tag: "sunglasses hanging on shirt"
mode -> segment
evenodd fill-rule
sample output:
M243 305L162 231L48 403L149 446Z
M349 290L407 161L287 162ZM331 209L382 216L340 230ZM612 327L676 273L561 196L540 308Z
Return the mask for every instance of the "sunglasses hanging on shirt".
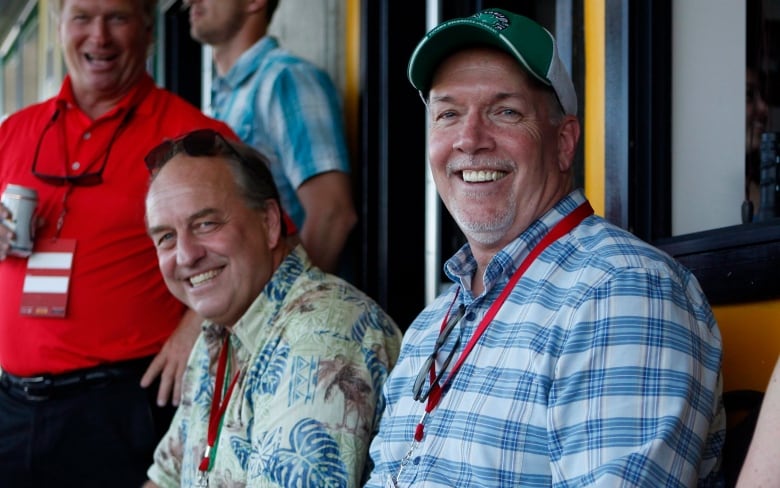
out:
M56 124L59 119L61 109L57 108L52 117L44 128L36 146L32 167L32 174L45 183L58 186L61 186L67 183L74 186L94 186L100 184L103 180L102 176L105 169L114 143L120 133L128 124L134 113L135 108L131 107L125 114L117 127L112 134L103 153L103 161L97 171L89 172L90 167L94 165L94 161L87 166L84 173L76 175L58 175L45 173L38 171L38 166L40 151L44 138L49 130ZM63 171L66 171L68 160L67 150L64 150L65 160L63 164ZM63 135L65 134L64 125L64 121L61 123Z

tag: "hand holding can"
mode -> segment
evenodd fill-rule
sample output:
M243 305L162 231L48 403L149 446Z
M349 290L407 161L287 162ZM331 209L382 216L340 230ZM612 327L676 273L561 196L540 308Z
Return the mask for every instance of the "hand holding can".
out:
M34 231L33 226L35 211L37 207L38 199L37 190L13 184L8 184L0 197L4 212L0 214L3 218L0 222L14 233L6 254L21 257L28 257L32 252Z
M3 223L8 219L10 219L10 213L1 202L0 204L0 261L4 260L7 256L10 248L10 242L13 238L13 231Z

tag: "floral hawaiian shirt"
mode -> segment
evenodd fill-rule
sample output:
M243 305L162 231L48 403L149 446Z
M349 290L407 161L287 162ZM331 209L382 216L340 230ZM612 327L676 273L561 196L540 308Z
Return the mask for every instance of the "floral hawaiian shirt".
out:
M382 386L398 355L401 333L393 321L375 302L351 285L312 266L300 245L284 260L262 292L232 330L229 340L234 353L233 372L238 371L238 378L224 414L210 456L212 465L206 477L210 487L331 486L359 486L364 480L368 446L377 428L383 408ZM190 357L184 377L182 400L169 430L157 447L154 462L148 472L149 478L161 487L198 486L199 467L204 454L219 355L227 330L207 321Z

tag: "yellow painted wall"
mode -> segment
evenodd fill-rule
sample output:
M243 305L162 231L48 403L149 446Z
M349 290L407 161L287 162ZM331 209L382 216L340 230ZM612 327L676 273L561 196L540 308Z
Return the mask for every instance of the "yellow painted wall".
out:
M360 57L360 17L361 13L360 6L361 0L347 0L345 8L346 14L346 24L344 52L346 56L345 69L344 105L345 127L347 139L352 160L357 162L358 150L358 110L360 83L360 73L359 69Z
M712 307L720 328L723 340L724 357L723 361L724 391L739 389L750 389L764 391L769 380L771 373L780 353L780 300L744 304Z
M585 52L585 86L583 124L584 123L585 193L597 214L604 215L605 207L605 103L605 0L590 0L583 3L584 12Z

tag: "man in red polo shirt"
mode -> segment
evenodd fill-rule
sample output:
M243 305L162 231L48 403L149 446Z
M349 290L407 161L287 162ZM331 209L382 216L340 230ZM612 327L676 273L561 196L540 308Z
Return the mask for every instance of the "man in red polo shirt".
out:
M155 251L145 232L144 199L149 177L142 158L160 142L196 128L209 127L236 138L227 126L208 117L178 97L157 87L144 68L151 43L156 0L57 0L60 38L68 73L57 96L9 116L0 127L0 192L10 183L36 189L42 226L37 229L34 252L29 258L7 255L13 235L7 225L0 225L0 416L0 485L9 486L141 486L157 440L168 427L155 404L177 403L183 370L201 321L169 294L157 268ZM158 378L160 388L142 388ZM0 206L0 218L11 218L6 209Z

